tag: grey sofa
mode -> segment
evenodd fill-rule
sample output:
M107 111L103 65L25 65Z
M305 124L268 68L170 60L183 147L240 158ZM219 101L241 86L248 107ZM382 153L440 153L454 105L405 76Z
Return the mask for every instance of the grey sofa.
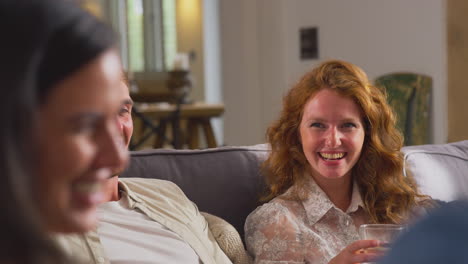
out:
M260 164L268 154L268 146L263 144L246 147L224 147L202 150L163 150L165 149L132 152L130 166L120 177L132 177L155 178L169 180L177 184L198 207L200 211L208 212L224 219L233 225L243 238L243 227L246 216L259 205L258 199L264 190L264 184L260 172ZM468 140L447 144L404 147L406 173L412 173L423 192L443 201L450 201L460 197L468 196Z
M220 217L232 224L243 238L243 226L247 215L259 205L258 201L264 187L263 180L260 173L260 165L269 153L265 144L245 147L223 147L200 150L183 150L161 149L137 151L132 151L130 165L120 177L130 177L153 178L168 180L177 184L198 207L200 211L209 213Z

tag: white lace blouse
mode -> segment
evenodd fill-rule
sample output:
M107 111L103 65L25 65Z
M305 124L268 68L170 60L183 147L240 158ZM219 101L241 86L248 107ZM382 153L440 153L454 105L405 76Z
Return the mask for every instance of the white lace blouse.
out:
M309 184L311 192L308 198L303 201L288 200L284 198L291 190L258 208L248 216L245 226L245 234L247 249L254 258L256 263L311 263L316 264L327 263L348 245L358 239L358 226L369 222L369 217L363 208L363 204L357 184L353 185L352 199L348 210L344 212L333 204L319 186L310 178Z

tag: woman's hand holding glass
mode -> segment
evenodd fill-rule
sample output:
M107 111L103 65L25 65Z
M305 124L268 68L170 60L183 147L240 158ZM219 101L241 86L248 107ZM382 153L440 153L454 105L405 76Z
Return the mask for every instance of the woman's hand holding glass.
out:
M368 262L372 262L383 256L385 252L370 250L366 250L368 249L375 248L379 247L381 243L377 240L359 240L350 244L345 248L336 256L330 260L329 264L348 264Z

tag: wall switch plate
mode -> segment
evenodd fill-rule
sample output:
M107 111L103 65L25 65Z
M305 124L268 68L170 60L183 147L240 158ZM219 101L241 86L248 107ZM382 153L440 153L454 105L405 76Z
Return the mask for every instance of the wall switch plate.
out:
M309 28L301 28L300 31L300 59L302 60L313 59L318 59L319 57L318 44L318 28L316 27L311 27Z

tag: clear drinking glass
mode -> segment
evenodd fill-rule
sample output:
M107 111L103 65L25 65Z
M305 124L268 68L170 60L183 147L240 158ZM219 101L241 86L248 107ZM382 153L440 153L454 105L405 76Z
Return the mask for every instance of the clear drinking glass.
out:
M404 229L404 226L400 225L392 224L364 224L366 225L361 225L359 229L359 233L360 239L365 240L379 240L381 243L379 247L371 248L364 250L367 252L374 252L385 253L389 249L391 244Z

